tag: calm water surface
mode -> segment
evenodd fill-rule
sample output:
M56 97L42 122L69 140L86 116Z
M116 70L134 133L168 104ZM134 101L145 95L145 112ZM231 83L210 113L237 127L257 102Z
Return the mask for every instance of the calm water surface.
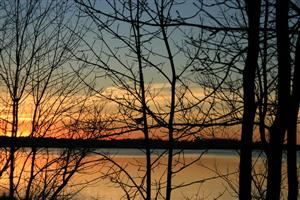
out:
M236 190L238 189L237 180L239 160L237 151L229 151L213 150L202 155L203 151L185 151L184 156L181 154L174 157L174 163L178 164L175 166L173 171L177 170L183 166L184 164L195 162L176 174L173 179L173 187L189 185L185 187L174 189L172 193L172 199L176 200L187 199L214 199L218 197L223 200L229 200L237 198ZM124 194L121 187L117 184L113 184L109 179L102 180L82 190L77 199L99 199L108 200L121 199ZM145 159L142 151L132 150L108 150L103 152L115 155L113 159L119 164L127 169L128 173L133 177L139 177L144 174L144 170L142 166L145 164ZM153 175L152 180L153 184L152 189L157 190L157 185L154 183L163 182L166 180L166 167L167 157L160 158L160 163L152 172ZM76 180L88 179L88 176L78 176ZM257 159L257 166L262 166L262 161ZM155 160L158 156L154 155L152 160ZM98 166L100 171L103 170L102 166ZM163 197L165 191L162 188ZM162 153L162 150L155 153ZM95 177L94 173L91 177ZM153 197L155 195L153 191Z
M72 199L107 200L115 200L124 198L126 189L131 195L136 191L136 187L131 187L135 181L138 186L145 182L145 155L143 151L134 149L103 149L99 150L91 150L83 160L83 164L71 179L63 192L73 194ZM225 150L196 151L187 150L175 153L173 160L173 171L174 173L172 185L174 189L172 193L172 200L193 199L201 199L206 200L215 199L228 200L237 199L238 183L239 154L235 151ZM167 157L165 152L161 150L152 153L152 188L153 192L152 197L158 199L162 199L165 195ZM19 156L16 162L16 181L21 177L19 185L22 185L22 179L26 182L30 169L29 149L17 153L24 156ZM266 183L264 179L265 171L265 156L259 152L253 152L254 177L258 187L265 187ZM59 149L41 150L36 158L35 171L40 170L47 163L60 155L62 151ZM0 182L2 193L8 193L8 179L3 176ZM51 179L51 170L55 171L56 167L61 167L65 160L58 164L53 164L47 172ZM43 179L45 172L39 177L37 176L36 180ZM283 199L285 199L286 192L283 188ZM284 178L286 169L284 164L283 170ZM136 199L143 199L137 193ZM19 192L22 195L22 186Z

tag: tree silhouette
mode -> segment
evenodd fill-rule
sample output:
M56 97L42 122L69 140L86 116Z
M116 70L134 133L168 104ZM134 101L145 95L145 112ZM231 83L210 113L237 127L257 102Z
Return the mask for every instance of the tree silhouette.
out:
M41 150L36 148L34 144L27 154L15 147L14 139L20 136L39 137L60 136L55 134L63 130L62 121L67 112L71 112L86 98L73 98L82 88L82 83L71 68L65 66L72 65L71 52L78 48L79 42L76 36L85 34L80 32L79 21L71 16L75 13L74 4L68 1L17 1L2 1L0 5L1 15L1 25L0 38L1 42L0 61L1 107L5 108L0 116L3 123L3 134L11 137L9 151L9 198L31 199L34 195L38 195L41 188L38 184L38 177L50 168L51 163L60 163L68 157L79 156L70 152L68 156L63 156L59 159L51 160L51 156L45 155L49 162L41 166L39 162ZM54 192L54 196L58 195L69 179L59 183L60 187ZM65 172L70 172L69 170L75 163L65 163ZM38 198L45 198L49 194L44 194ZM49 186L44 185L44 193ZM75 168L81 165L76 163ZM55 176L61 176L58 172ZM50 178L49 174L45 175ZM43 183L46 184L48 180Z

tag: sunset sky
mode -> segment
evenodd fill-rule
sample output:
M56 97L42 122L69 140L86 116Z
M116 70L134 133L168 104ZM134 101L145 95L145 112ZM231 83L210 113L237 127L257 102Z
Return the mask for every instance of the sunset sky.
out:
M13 15L8 11L3 9L0 13L4 18L0 21L7 29L1 32L2 47L6 51L1 51L0 82L1 97L0 102L1 133L8 136L12 129L14 101L18 114L17 135L27 136L33 131L37 135L52 137L68 134L78 128L77 138L85 129L106 129L114 133L118 126L126 127L136 133L141 129L135 119L142 118L142 84L140 78L139 57L143 74L147 109L147 122L152 126L167 126L170 117L172 94L172 79L176 80L175 86L174 123L200 125L196 128L184 129L187 133L216 136L229 135L236 137L240 128L236 126L242 115L242 71L246 55L239 50L245 47L247 37L242 36L234 37L221 33L208 31L192 26L173 26L165 27L166 39L159 23L158 8L154 3L147 4L148 8L137 17L137 11L126 8L118 1L116 5L117 9L113 11L111 1L99 1L88 10L71 3L67 5L44 1L36 6L37 10L27 19L25 3L21 7L17 21L5 21L5 16ZM240 11L230 10L226 19L223 15L226 7L220 7L208 4L204 5L206 9L201 9L196 1L188 1L183 4L166 5L165 15L175 22L185 19L185 22L217 27L223 21L234 27L239 25L235 20L243 20ZM146 22L139 27L140 35L137 41L135 24L129 21L130 17ZM276 92L272 91L269 95L270 102L274 101ZM271 114L266 121L268 125L274 119ZM116 12L117 19L109 18ZM14 10L13 3L6 8ZM217 45L219 41L223 42L222 46ZM30 21L26 27L26 20ZM232 122L232 127L228 126Z

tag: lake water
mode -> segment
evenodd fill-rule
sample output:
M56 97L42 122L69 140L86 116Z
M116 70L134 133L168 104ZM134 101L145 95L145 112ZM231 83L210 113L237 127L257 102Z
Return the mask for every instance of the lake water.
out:
M138 189L142 190L145 186L145 155L143 151L132 149L103 149L101 150L93 150L83 157L78 168L64 189L63 194L72 194L72 199L108 200L127 199L125 190L131 198L142 199ZM237 152L228 150L194 151L189 150L176 153L173 158L173 183L172 200L178 200L203 199L208 200L218 198L222 200L226 200L237 199L238 183L238 174L239 158ZM74 165L80 158L81 153L75 151L70 154L62 153L62 150L42 150L38 153L34 166L35 177L30 187L36 189L32 191L37 193L41 191L41 184L54 187L68 176L72 170ZM152 195L153 199L164 199L165 194L167 158L166 153L161 150L159 151L154 151L152 155ZM32 156L27 149L18 153L15 172L15 184L18 183L18 190L20 197L24 193L29 176ZM265 160L263 155L261 156L259 152L255 152L253 156L255 187L253 191L259 195L259 191L265 187L266 183L264 178L265 174ZM7 193L8 185L7 175L4 174L0 182L1 184L2 193ZM284 164L283 171L283 177L286 177L286 170ZM286 196L286 190L283 188L283 200ZM65 167L67 162L69 167ZM283 187L286 187L284 182Z
M200 156L202 152L188 151L179 157L174 156L174 167L173 171L178 170L185 165L195 162L173 176L173 187L188 185L188 186L172 190L172 199L176 200L187 199L214 199L219 196L223 196L219 199L233 199L236 195L233 190L229 187L227 181L230 180L231 184L236 185L239 160L235 152L213 151ZM124 194L124 193L118 184L112 184L109 179L98 182L94 187L89 187L82 191L79 198L92 199L95 197L98 199L108 199L106 200L120 199ZM126 167L131 176L138 177L144 174L143 167L145 164L145 158L139 152L132 154L131 150L122 150L120 154L116 154L114 160L121 165ZM152 180L154 189L153 196L157 193L159 186L157 185L165 185L166 175L166 166L167 158L165 157L161 157L159 163L152 172L153 174ZM158 199L163 199L165 191L162 189L162 197L158 197ZM158 156L153 156L154 161Z

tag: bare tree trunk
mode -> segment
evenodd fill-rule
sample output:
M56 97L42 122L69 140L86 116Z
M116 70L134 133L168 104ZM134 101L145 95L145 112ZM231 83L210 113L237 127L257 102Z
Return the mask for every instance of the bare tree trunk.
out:
M13 198L14 196L14 180L13 182L14 174L14 162L15 156L14 158L15 150L14 141L12 140L11 139L10 155L10 166L9 183L9 195L10 199L15 199Z
M141 54L140 45L140 40L139 27L137 27L137 33L138 31L137 38L137 50L139 66L139 71L140 83L141 93L142 109L143 129L145 139L146 159L146 174L147 178L146 183L146 198L147 200L151 200L151 153L149 139L149 134L147 120L146 106L147 108L146 101L145 90L143 70L142 67L142 60L140 54Z
M248 34L248 46L247 59L245 65L243 77L244 103L244 108L241 140L242 144L241 147L240 164L239 195L239 199L244 200L251 200L251 184L252 178L251 174L252 170L252 141L254 121L256 107L255 104L255 72L257 68L258 63L257 65L259 46L259 29L260 7L261 3L260 0L255 1L246 1L249 25Z
M165 9L162 1L160 11L157 12L160 13L159 19L160 21L160 26L163 38L164 44L166 49L171 70L171 79L170 83L171 87L170 104L169 116L168 125L168 152L167 173L167 180L166 191L166 200L171 200L172 184L172 179L173 171L172 173L173 165L173 160L174 138L174 128L173 124L174 124L175 111L176 103L175 105L176 97L176 83L177 79L176 74L176 69L170 44L168 39L167 32L165 25L166 24L165 20L166 20L165 16L163 14Z
M146 198L147 200L151 200L151 152L149 140L149 133L147 119L147 108L145 91L145 87L143 69L142 59L141 42L140 26L139 22L140 14L140 5L138 0L137 2L137 6L136 17L137 23L133 25L134 27L134 32L136 49L138 62L139 75L139 79L140 83L139 83L141 95L142 112L143 128L144 137L145 141L146 159ZM131 10L131 20L134 21L133 16L133 11ZM129 8L132 9L132 4ZM131 0L130 3L131 4Z
M174 131L173 122L174 124L175 108L175 104L176 84L176 74L174 61L173 61L171 49L169 45L167 35L165 30L162 26L162 31L164 40L167 50L171 68L172 73L171 90L170 111L170 113L168 125L168 137L169 141L168 152L168 162L167 177L166 196L166 200L171 200L172 182L172 172L173 160L174 136L173 138ZM164 24L163 21L162 24Z
M287 136L288 142L287 140L288 147L287 151L288 183L288 199L291 200L297 200L298 196L298 187L297 162L297 152L296 148L297 140L297 122L299 109L300 95L300 73L299 69L300 63L300 34L298 34L297 42L296 47L295 60L294 73L292 93L290 107L290 118L288 128Z
M278 104L276 113L275 120L270 130L270 154L268 162L268 167L267 200L280 200L281 183L282 157L282 152L283 140L286 132L289 119L289 112L290 90L290 80L291 74L290 53L288 25L288 10L289 0L276 0L276 25L277 41L278 63Z
M16 0L16 20L15 24L16 34L16 46L15 53L16 65L16 69L12 82L12 104L13 102L12 111L12 121L11 138L12 140L10 150L10 165L9 186L9 195L10 199L14 199L14 180L15 156L15 151L14 140L17 135L18 129L18 117L19 107L18 109L19 104L18 89L20 70L20 52L22 49L22 39L20 39L20 30L21 32L19 25L19 6L20 2Z
M18 122L19 116L19 106L18 87L19 83L20 67L20 51L22 47L21 48L22 45L18 46L20 42L18 36L19 30L17 30L17 41L16 58L16 70L14 75L13 92L12 102L13 100L12 116L13 120L12 121L11 139L12 139L10 150L10 179L9 177L10 184L9 195L11 199L14 199L14 189L15 191L14 184L14 180L15 156L14 156L16 149L14 143L14 139L17 137L19 121ZM17 27L18 29L18 24Z
M267 0L265 2L264 10L265 14L264 19L264 23L263 28L264 26L263 37L263 43L262 60L261 67L262 71L258 76L259 85L260 91L260 100L258 104L259 118L259 127L260 139L262 143L266 148L268 144L267 142L265 125L266 123L266 116L268 108L268 83L267 72L268 52L268 31L267 31L269 20L269 1Z
M31 161L30 172L28 184L26 190L25 198L26 200L30 200L30 189L32 184L34 180L34 170L36 158L37 150L35 147L32 147L32 157Z

